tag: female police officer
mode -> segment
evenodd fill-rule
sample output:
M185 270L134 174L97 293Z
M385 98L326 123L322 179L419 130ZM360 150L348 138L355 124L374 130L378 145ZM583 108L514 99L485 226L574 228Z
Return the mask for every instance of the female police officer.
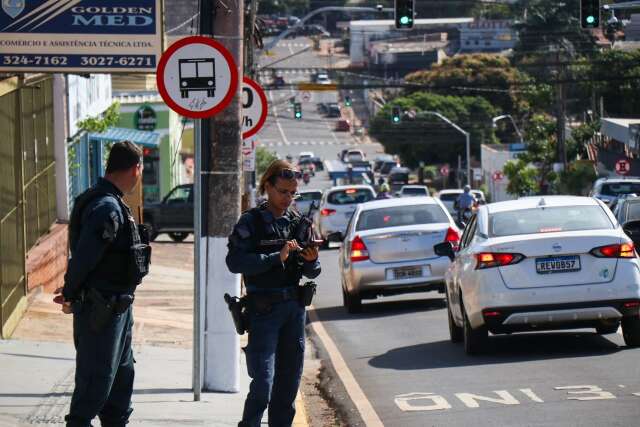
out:
M277 160L272 163L261 178L259 192L267 195L267 202L242 214L229 239L229 250L226 260L230 272L243 274L248 300L248 345L245 350L248 372L252 380L239 426L259 426L264 412L268 405L269 426L291 426L295 413L294 401L298 390L303 366L305 339L305 307L300 301L299 282L302 276L315 279L320 273L317 247L300 248L300 243L293 238L301 217L290 206L297 192L296 172L287 161Z

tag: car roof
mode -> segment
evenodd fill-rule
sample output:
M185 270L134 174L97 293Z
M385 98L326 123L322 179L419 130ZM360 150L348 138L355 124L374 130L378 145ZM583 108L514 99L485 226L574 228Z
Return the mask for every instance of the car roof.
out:
M410 171L409 168L405 167L393 167L390 172L395 172L393 171L400 173L407 173Z
M461 193L465 190L461 189L445 189L440 191L439 190L438 194L452 194Z
M401 188L401 189L405 189L405 188L409 189L413 188L428 189L428 187L424 185L418 185L411 184L407 185L403 185Z
M541 207L542 200L544 200L544 207L551 207L574 206L599 206L599 202L595 199L591 197L569 196L557 195L559 196L538 196L524 197L514 200L493 203L486 206L489 214L500 212L518 210L531 209Z
M316 189L306 189L298 192L299 194L314 193L322 193L322 190Z
M361 212L362 211L381 208L402 206L425 205L436 205L440 206L440 204L436 201L434 197L422 196L417 197L403 198L382 199L370 201L360 205Z
M636 182L640 182L640 177L635 177L617 178L619 177L614 178L610 178L604 177L606 178L599 178L596 182L617 183L629 182L630 181Z

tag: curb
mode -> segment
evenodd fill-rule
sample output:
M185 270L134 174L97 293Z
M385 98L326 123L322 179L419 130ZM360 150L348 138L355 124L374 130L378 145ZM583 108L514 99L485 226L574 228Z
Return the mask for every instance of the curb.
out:
M301 391L299 391L295 401L296 413L295 417L293 421L292 427L309 427L308 420L303 395Z

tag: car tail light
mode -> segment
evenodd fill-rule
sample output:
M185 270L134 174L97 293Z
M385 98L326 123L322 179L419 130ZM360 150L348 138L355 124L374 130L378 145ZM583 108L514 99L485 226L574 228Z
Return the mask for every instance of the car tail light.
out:
M477 265L475 269L482 269L517 264L525 258L522 254L512 253L497 253L484 252L476 254Z
M458 231L451 227L449 227L446 233L445 240L445 242L450 242L453 246L455 249L459 245L460 237Z
M320 213L322 217L323 216L328 216L332 215L336 213L336 210L332 209L331 209L326 208L322 209Z
M350 258L351 262L355 262L367 260L369 259L369 255L368 250L364 242L360 237L361 236L356 236L351 243L351 253Z
M483 311L483 316L486 318L497 317L501 316L501 312L496 310L487 310Z
M594 248L589 252L594 256L600 258L635 258L635 250L633 242L624 242L626 243L609 245Z
M640 306L640 301L631 301L623 303L623 307L626 308L636 308Z

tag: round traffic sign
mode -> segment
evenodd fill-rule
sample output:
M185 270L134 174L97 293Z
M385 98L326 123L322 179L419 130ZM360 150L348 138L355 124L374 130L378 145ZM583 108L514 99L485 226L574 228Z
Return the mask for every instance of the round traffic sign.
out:
M630 172L631 168L630 162L625 159L621 159L617 161L615 165L615 172L621 175L626 175Z
M503 172L499 171L495 171L492 175L493 182L494 181L503 181L501 180L505 177L504 176Z
M443 165L440 169L440 172L442 176L448 176L449 174L449 167L447 165Z
M242 138L245 139L249 138L256 134L262 127L267 119L268 109L266 94L259 84L247 77L243 77L242 98L242 132Z
M163 99L171 109L186 117L195 118L205 118L213 116L223 110L232 100L238 89L238 69L230 52L220 43L210 38L201 36L190 36L179 40L170 46L163 54L159 62L156 77L158 89Z
M301 97L303 101L307 102L311 101L312 97L312 96L311 92L307 91L303 91L305 92L302 92Z

